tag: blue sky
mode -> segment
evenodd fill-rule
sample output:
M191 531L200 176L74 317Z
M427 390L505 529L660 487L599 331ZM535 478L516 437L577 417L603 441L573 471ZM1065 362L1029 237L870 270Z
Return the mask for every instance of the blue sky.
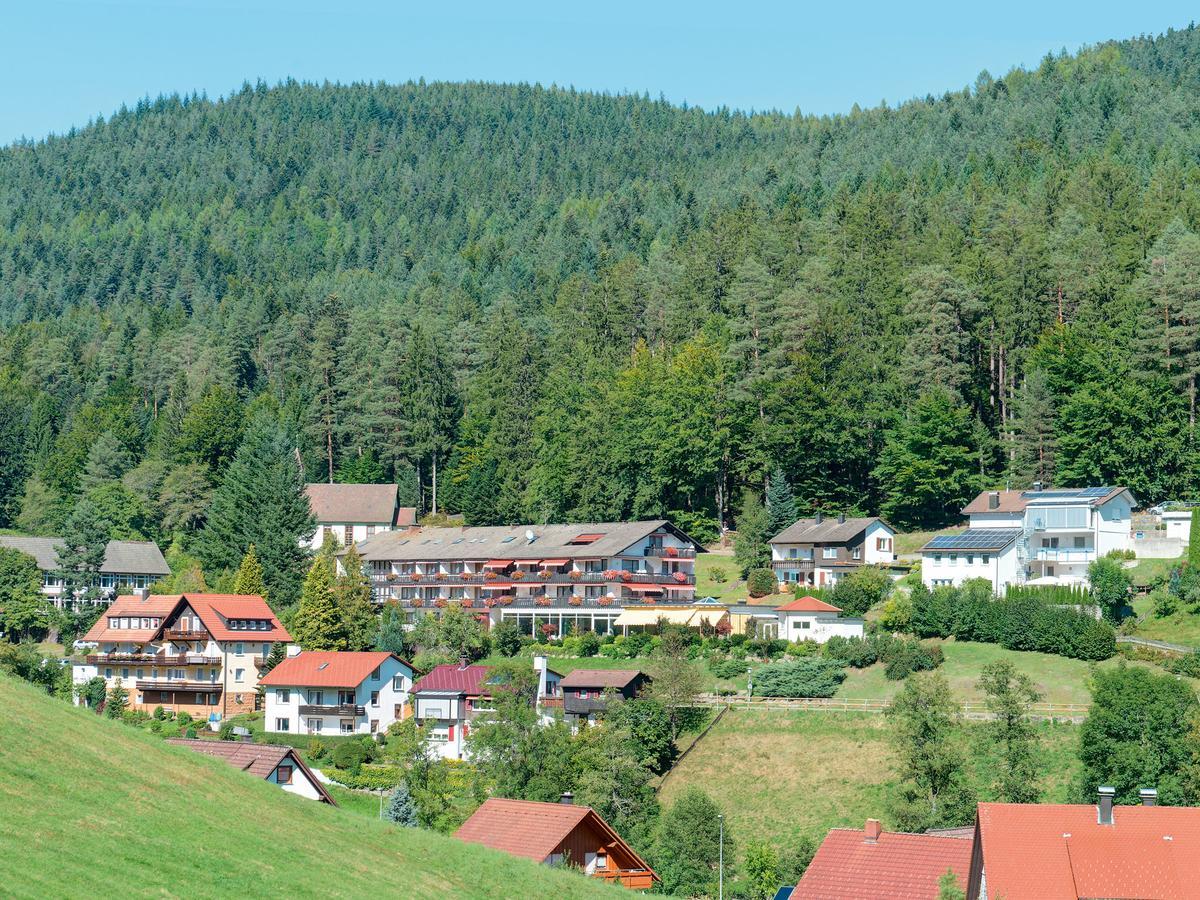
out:
M1185 26L1196 13L1180 2L1103 3L1010 0L1004 3L827 2L820 4L737 0L721 4L612 0L604 4L569 2L458 2L445 3L273 0L0 0L0 143L63 131L146 95L197 90L214 97L234 91L244 80L404 81L408 79L526 81L608 91L632 90L696 105L829 113L963 87L985 68L998 76L1016 64L1035 65L1047 51Z

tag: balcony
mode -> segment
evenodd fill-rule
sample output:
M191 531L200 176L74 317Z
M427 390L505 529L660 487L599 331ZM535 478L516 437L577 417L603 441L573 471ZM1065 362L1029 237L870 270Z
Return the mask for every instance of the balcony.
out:
M220 657L211 657L192 654L182 655L140 654L95 654L86 656L87 663L93 665L109 665L148 664L158 666L187 666L191 665L208 666L218 666L221 662Z
M1082 548L1054 548L1038 547L1031 549L1030 559L1040 561L1070 563L1078 563L1091 562L1096 558L1094 548L1090 547Z
M357 705L351 704L347 705L299 705L299 714L303 716L328 716L346 718L352 718L365 715L365 707Z
M376 588L392 586L398 587L407 586L471 586L486 587L494 583L520 585L575 584L621 584L624 578L606 578L603 572L588 572L573 576L563 573L556 573L543 577L534 572L515 579L510 575L502 575L496 578L486 579L481 575L464 574L454 575L425 575L415 578L410 574L375 574L371 576L373 584ZM684 572L685 580L679 581L673 573L629 572L630 582L685 586L695 584L695 574Z
M171 641L208 641L211 635L205 630L167 629L163 633L164 638Z
M794 570L804 572L808 572L814 570L814 560L810 558L787 558L789 559L775 560L772 561L772 568L778 569Z
M607 701L604 697L583 699L571 693L564 693L563 708L566 714L573 715L586 716L593 713L605 711Z
M694 559L696 554L694 549L690 548L676 548L672 547L668 548L654 545L649 545L643 548L643 556L656 558L669 559Z
M137 679L136 684L137 690L172 691L222 692L223 688L222 684L218 682L187 680L177 680L162 678L155 679Z

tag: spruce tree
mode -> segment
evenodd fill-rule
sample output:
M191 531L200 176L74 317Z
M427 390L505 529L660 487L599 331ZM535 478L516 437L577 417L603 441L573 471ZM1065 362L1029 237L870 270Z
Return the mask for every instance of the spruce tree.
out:
M342 559L343 574L338 576L335 587L335 596L342 619L348 649L357 651L370 649L377 635L380 624L372 604L372 592L371 583L355 545L351 546Z
M384 814L386 820L404 827L417 827L419 823L417 807L409 791L406 781L402 780L397 784L392 793Z
M741 510L736 521L737 530L734 541L734 556L743 577L747 577L751 570L769 565L770 561L770 549L768 541L771 536L768 512L757 495L747 490L744 496Z
M276 608L283 608L294 602L299 593L300 575L308 555L299 542L313 535L315 524L294 452L294 443L283 429L265 415L260 415L250 426L213 497L205 526L198 537L195 550L209 573L235 569L252 543L263 570L263 581Z
M299 603L290 631L294 641L306 650L347 650L347 642L344 622L335 597L334 588L335 579L331 563L322 556L312 564L304 581Z
M112 431L105 431L97 437L89 450L79 485L81 492L86 493L93 489L107 484L118 479L133 466L133 460L128 450Z
M103 518L95 504L87 496L76 503L65 523L62 532L63 545L59 550L59 575L64 581L65 596L75 595L82 602L93 602L99 597L99 572L104 560L110 531L110 523Z
M402 657L407 654L406 631L403 625L403 619L397 604L392 601L386 605L381 617L379 629L375 637L374 649L389 652Z
M108 695L104 711L106 717L112 719L119 719L128 707L128 693L122 684L122 680L118 677Z
M286 658L286 643L279 641L273 644L267 657L259 671L260 677L266 674L272 670L281 662Z
M770 537L777 535L796 521L799 517L798 508L790 486L782 469L777 467L769 478L766 495L769 524L768 532Z
M257 557L255 550L255 545L251 542L234 577L232 588L233 594L262 596L265 601L268 597L268 592L263 579L263 568Z

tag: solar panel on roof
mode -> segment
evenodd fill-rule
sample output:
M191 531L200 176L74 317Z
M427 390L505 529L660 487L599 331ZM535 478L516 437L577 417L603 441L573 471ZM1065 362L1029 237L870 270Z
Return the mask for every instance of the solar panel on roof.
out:
M927 544L927 548L937 550L982 549L1001 548L1011 542L1019 533L1021 529L970 529L958 535L937 535Z

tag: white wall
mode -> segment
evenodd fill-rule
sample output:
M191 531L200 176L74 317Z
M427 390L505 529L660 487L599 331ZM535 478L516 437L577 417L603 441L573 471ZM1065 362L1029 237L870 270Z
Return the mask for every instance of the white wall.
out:
M288 718L288 734L309 734L310 719L321 721L320 731L312 730L312 734L335 735L346 733L340 730L340 722L346 717L335 715L313 716L300 714L300 705L338 706L339 690L351 690L326 687L294 686L266 688L264 730L275 731L277 718ZM355 705L364 707L364 715L354 717L354 734L371 734L370 724L373 719L378 722L378 731L385 731L396 720L395 707L407 703L412 685L412 671L395 659L391 657L380 666L380 678L376 681L369 676L354 689ZM378 692L378 706L372 706L370 694L374 691Z
M270 774L266 780L271 783L279 785L284 791L309 799L316 800L322 799L321 795L303 770L289 757L282 765L291 766L293 770L291 783L281 783L278 778L278 768Z
M864 633L864 624L862 619L854 618L841 618L832 613L788 612L779 612L780 628L779 638L791 641L813 640L818 643L824 643L834 636L848 637L862 637Z
M865 530L864 560L867 564L886 563L891 563L895 552L894 545L894 531L881 522L876 521ZM877 549L877 541L880 537L887 540L889 549L881 550Z
M984 578L992 583L994 592L1001 593L1008 584L1024 582L1023 568L1018 565L1015 542L999 552L983 553L979 551L925 551L922 555L922 582L931 588L945 584L956 586L971 578ZM939 554L941 558L940 564L934 561ZM973 561L968 564L968 556ZM952 554L957 558L952 561Z
M1097 558L1102 556L1115 549L1128 549L1131 545L1131 507L1123 494L1111 500L1093 512L1095 527Z
M1178 539L1185 544L1190 543L1190 527L1192 510L1172 510L1164 513L1161 520L1166 529L1160 534L1165 537Z
M969 527L976 528L1005 528L1024 527L1024 511L1006 512L991 511L993 512L972 513L969 518Z
M368 537L368 523L326 522L319 522L312 538L306 542L302 542L303 545L315 551L320 549L324 542L324 530L327 526L333 529L334 535L341 546L346 546L345 533L346 526L350 525L353 531L353 539L355 543L363 541ZM393 526L389 523L373 523L373 535L392 530Z

